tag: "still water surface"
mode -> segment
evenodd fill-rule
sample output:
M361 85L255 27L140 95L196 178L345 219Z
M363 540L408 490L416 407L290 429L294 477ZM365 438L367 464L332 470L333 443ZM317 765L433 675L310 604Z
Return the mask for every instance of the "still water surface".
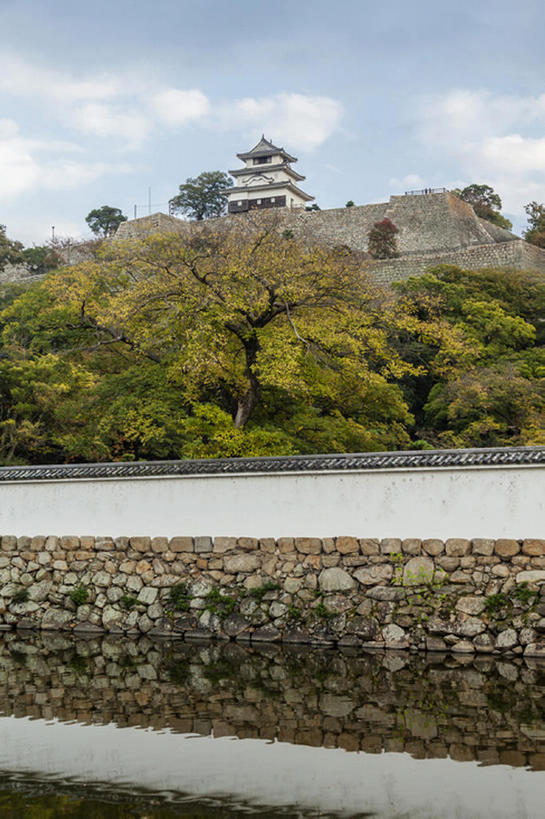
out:
M361 816L400 817L539 817L545 816L545 664L534 661L503 662L487 657L369 653L203 644L105 638L74 641L71 637L7 633L0 638L0 817L101 817L227 817L257 815L265 817Z

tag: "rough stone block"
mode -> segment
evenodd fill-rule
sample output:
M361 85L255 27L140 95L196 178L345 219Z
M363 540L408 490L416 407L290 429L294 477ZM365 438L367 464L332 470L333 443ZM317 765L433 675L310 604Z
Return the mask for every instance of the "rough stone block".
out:
M46 537L42 535L38 535L31 538L31 542L30 546L32 550L37 551L42 551L45 547Z
M194 551L199 554L207 553L212 551L213 547L212 538L208 536L199 536L194 538Z
M242 537L237 539L238 547L239 548L245 551L256 551L259 547L259 540L255 538Z
M403 570L403 584L406 586L431 584L433 580L435 568L434 562L429 557L423 556L415 557L408 561Z
M164 537L154 537L151 541L151 550L155 553L166 553L169 549L169 542L168 538Z
M237 538L233 537L215 537L213 543L213 552L216 553L222 554L229 551L233 551L237 549Z
M130 537L130 546L136 551L144 553L150 551L151 547L151 537Z
M535 556L541 556L545 555L545 540L531 539L527 539L523 541L522 552L524 555Z
M401 553L401 539L395 538L387 538L381 540L380 545L380 552L383 554L394 554Z
M79 538L79 548L86 550L95 550L95 536L83 536Z
M474 539L471 541L472 545L472 551L474 555L491 556L494 551L495 541L492 539Z
M363 555L369 556L374 555L378 555L380 552L380 540L373 538L367 538L365 539L359 539L359 543L360 551Z
M421 543L422 543L420 539L406 539L402 541L402 552L406 554L415 555L419 555L421 552Z
M295 546L297 551L304 554L310 554L317 555L321 553L322 547L321 539L315 538L300 537L295 539Z
M517 573L516 578L516 583L518 584L522 583L541 584L545 582L545 570L531 570L529 571L524 571Z
M294 539L292 538L283 537L278 539L277 540L277 546L280 553L288 553L293 552L295 548Z
M17 536L12 536L6 535L2 536L1 545L3 551L15 551L17 548Z
M36 551L31 547L32 538L25 536L21 536L17 538L17 549L20 551L25 550L29 550Z
M322 541L322 547L323 551L327 554L332 554L335 550L335 542L334 538L323 538Z
M96 551L115 551L115 544L112 538L108 537L101 536L95 538L95 542L94 547Z
M194 543L192 537L174 537L169 540L169 547L170 551L174 553L187 552L194 552Z
M497 539L495 545L495 553L504 559L516 555L520 552L520 545L517 540L507 539Z
M459 567L460 563L459 558L454 557L450 557L445 555L437 558L437 565L441 568L448 572L454 571Z
M357 538L353 537L345 536L341 536L336 538L336 548L339 553L344 555L360 551L359 550L359 544Z
M224 567L226 572L234 574L241 573L248 573L253 572L260 568L260 557L256 554L246 554L242 555L226 555L224 559Z
M126 551L130 546L130 538L126 536L119 536L114 539L115 549L121 551Z
M60 538L60 545L63 550L79 550L80 546L80 538L75 536L64 536Z
M269 553L274 553L276 549L276 542L274 538L263 538L259 540L259 548L262 552Z
M331 592L340 591L347 591L353 589L356 585L354 579L344 570L337 567L323 569L318 578L321 591Z
M468 539L450 538L445 542L445 551L447 556L456 557L461 557L467 555L471 549L471 543Z
M459 611L469 615L477 616L485 609L485 597L465 596L459 598L456 604L456 609Z
M366 568L361 568L354 572L354 577L363 585L368 586L381 585L389 582L393 575L393 567L390 563L370 566Z

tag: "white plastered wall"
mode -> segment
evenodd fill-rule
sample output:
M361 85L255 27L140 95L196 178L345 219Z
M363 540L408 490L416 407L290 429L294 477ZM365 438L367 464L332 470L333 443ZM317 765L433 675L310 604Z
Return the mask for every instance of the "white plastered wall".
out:
M42 481L0 484L0 533L14 535L56 534L61 535L145 536L208 535L267 537L296 536L330 537L337 536L423 538L475 537L494 538L545 538L545 467L515 467L424 469L259 475L209 476Z

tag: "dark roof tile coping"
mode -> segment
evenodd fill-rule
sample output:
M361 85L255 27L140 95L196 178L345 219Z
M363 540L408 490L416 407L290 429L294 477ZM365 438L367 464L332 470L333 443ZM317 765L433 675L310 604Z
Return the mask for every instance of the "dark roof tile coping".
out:
M245 458L142 462L89 463L81 464L14 466L0 468L0 482L101 479L110 478L169 477L198 475L271 474L311 472L342 472L346 471L428 469L545 465L545 446L476 449L403 451Z

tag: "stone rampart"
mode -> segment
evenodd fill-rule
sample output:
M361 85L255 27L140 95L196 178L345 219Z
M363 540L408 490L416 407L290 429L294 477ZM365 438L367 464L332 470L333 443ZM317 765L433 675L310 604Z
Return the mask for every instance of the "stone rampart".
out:
M487 268L494 268L518 270L541 273L545 273L545 251L520 239L512 241L493 244L474 245L457 249L405 255L395 259L368 262L371 275L380 283L387 284L408 279L409 277L421 275L431 268L443 264L455 265L464 269L477 270Z
M545 656L545 540L427 539L320 538L140 537L2 537L0 563L0 626L4 628L144 633L266 642L307 643L344 646Z

